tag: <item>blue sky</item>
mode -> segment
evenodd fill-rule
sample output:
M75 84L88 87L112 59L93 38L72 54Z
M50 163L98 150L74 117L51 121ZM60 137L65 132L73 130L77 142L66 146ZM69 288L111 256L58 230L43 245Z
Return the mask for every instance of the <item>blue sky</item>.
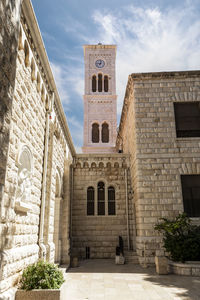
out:
M200 0L145 0L141 1L119 0L32 0L32 2L44 42L67 118L68 123L77 152L81 151L83 131L83 103L82 96L84 92L84 75L83 44L96 44L100 42L104 44L117 44L117 51L116 70L118 102L118 120L119 122L128 75L132 73L145 72L200 69Z

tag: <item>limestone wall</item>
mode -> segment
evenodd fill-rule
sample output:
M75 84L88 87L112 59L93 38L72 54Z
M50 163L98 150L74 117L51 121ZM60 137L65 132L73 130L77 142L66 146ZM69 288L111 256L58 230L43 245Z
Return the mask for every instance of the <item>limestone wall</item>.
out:
M3 207L2 202L5 180L7 160L7 156L9 144L10 121L12 109L12 103L15 85L16 65L17 50L18 46L19 26L19 20L21 8L21 0L17 0L12 3L9 1L1 1L0 6L0 29L1 27L0 36L0 64L1 68L0 77L0 146L1 144L0 151L0 220L4 219L2 208Z
M3 201L3 206L8 228L3 234L4 238L3 253L4 266L2 278L6 282L2 282L3 289L13 283L17 276L17 272L21 271L25 266L37 260L38 256L38 229L39 221L43 164L44 141L45 125L45 104L41 97L41 93L37 91L37 83L31 80L31 70L30 65L25 66L25 52L22 48L18 53L17 61L16 82L11 122L10 141L8 156L6 180L5 185ZM26 179L23 180L21 165L20 157L23 150L23 146L27 148L30 155L27 160L30 160L30 173L27 178L30 182L25 183ZM16 207L21 201L28 206L27 211L21 207ZM27 168L25 163L22 168ZM16 252L12 250L16 248Z
M65 248L69 248L69 238L67 229L69 226L69 220L68 216L69 208L70 196L69 198L70 190L69 188L70 172L69 173L71 159L69 151L60 126L58 122L55 122L52 126L50 131L51 131L49 142L48 170L47 191L47 197L45 215L45 225L44 236L45 244L47 248L47 256L50 261L55 261L58 263L66 263L69 259L68 252ZM67 243L66 247L63 247L62 243ZM67 216L64 220L64 213ZM66 231L65 235L62 231Z
M16 62L10 65L10 72L14 74L12 78L14 82L9 91L15 87L13 99L7 94L2 101L12 100L12 112L3 117L9 125L4 133L8 144L0 150L5 154L3 162L6 166L6 172L2 173L2 178L5 177L3 195L1 202L0 229L1 236L0 245L0 299L14 299L14 293L9 289L17 284L21 271L28 265L38 260L39 256L54 262L56 253L56 259L58 263L69 261L69 204L70 198L69 173L72 157L75 153L62 106L58 94L52 75L46 53L42 44L40 33L35 20L30 1L23 1L18 42ZM19 15L15 23L20 22ZM62 217L66 221L62 225ZM65 232L61 237L61 231Z
M90 252L91 258L110 258L115 256L115 248L118 244L118 236L121 235L124 240L124 245L127 250L127 223L126 188L127 183L126 180L125 171L129 166L129 161L128 156L120 154L86 154L84 155L77 155L74 165L73 173L74 188L72 204L72 254L80 257L85 258L85 248L90 246ZM105 189L107 192L107 187L111 185L115 187L116 197L116 215L109 215L101 216L97 215L91 216L87 216L87 189L89 186L93 186L97 197L97 185L99 181L103 181L105 184ZM132 201L132 193L129 178L128 179L128 185L127 194L129 199L128 203L129 219L129 231L131 248L135 247L133 239L134 223Z
M200 153L199 146L200 138L176 138L176 132L173 102L187 102L200 101L200 71L194 71L192 72L176 72L141 74L130 74L125 97L118 138L118 147L122 142L124 153L130 153L130 163L136 212L136 227L137 231L136 242L137 252L140 257L140 262L151 263L154 261L154 255L163 253L160 242L161 237L158 237L154 230L154 225L160 217L172 217L183 211L183 204L180 177L181 174L200 174Z

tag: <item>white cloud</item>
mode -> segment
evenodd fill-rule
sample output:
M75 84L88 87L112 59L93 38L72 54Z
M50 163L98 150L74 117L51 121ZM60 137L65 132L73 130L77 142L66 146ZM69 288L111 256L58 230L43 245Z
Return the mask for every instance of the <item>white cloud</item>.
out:
M70 67L62 66L57 63L51 63L52 70L54 75L56 84L64 109L66 113L67 120L73 140L76 145L81 145L83 138L83 124L79 122L78 118L75 114L74 106L78 107L83 104L82 99L84 88L84 75L82 69L79 67ZM68 97L74 91L79 97ZM81 147L76 148L77 153L81 153Z
M79 129L81 128L81 124L80 123L77 119L77 118L74 117L76 116L69 116L68 118L68 122L73 126Z
M83 127L82 123L79 122L76 117L72 116L70 116L67 118L70 129L71 127L71 132L73 140L74 141L76 145L82 145L83 139ZM81 153L82 151L80 146L76 146L76 151L77 153Z
M78 96L81 96L81 101L84 90L84 75L83 70L81 67L77 66L73 66L67 67L58 63L52 63L51 61L51 66L54 76L58 91L63 104L66 110L71 100L69 97L69 85L70 87L70 91L74 91Z
M131 5L116 15L110 13L103 15L100 11L96 11L93 16L94 21L98 27L98 37L101 42L107 44L117 44L117 63L116 67L118 102L118 114L120 113L127 81L129 74L139 72L150 72L176 70L196 69L200 68L200 61L199 57L200 49L200 21L195 12L195 8L191 2L185 2L185 6L170 9L164 12L161 11L157 8L149 9L145 9Z
M84 24L79 22L78 20L69 15L68 15L65 21L66 22L59 22L58 20L59 25L64 29L67 34L71 34L77 36L75 37L81 40L86 42L87 40L87 34L85 36L85 33L87 33L87 28L86 28Z
M66 73L64 69L59 65L55 63L50 62L52 70L55 80L56 84L59 94L59 95L64 107L67 108L67 106L69 103L69 95L67 90L65 86L66 84Z
M73 67L75 68L70 68L68 71L67 81L69 82L72 88L80 98L80 99L82 103L82 98L84 91L84 73L82 68L78 67Z

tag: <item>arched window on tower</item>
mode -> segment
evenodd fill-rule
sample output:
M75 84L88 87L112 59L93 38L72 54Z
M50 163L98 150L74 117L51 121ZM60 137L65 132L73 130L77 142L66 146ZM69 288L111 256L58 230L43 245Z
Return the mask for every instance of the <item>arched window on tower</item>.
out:
M114 215L116 214L115 205L115 191L114 187L110 186L108 189L108 215Z
M105 187L104 182L99 182L98 185L98 215L105 215Z
M88 186L87 193L87 215L94 215L94 188L90 186L89 188Z
M108 143L109 141L109 125L107 123L103 123L102 126L102 143Z
M97 88L97 84L96 75L93 75L92 78L92 92L96 92Z
M95 143L99 143L99 124L95 123L93 123L92 126L92 142Z
M102 92L102 74L98 74L98 92Z
M108 81L108 76L106 76L108 75L104 76L104 92L108 92L109 88Z

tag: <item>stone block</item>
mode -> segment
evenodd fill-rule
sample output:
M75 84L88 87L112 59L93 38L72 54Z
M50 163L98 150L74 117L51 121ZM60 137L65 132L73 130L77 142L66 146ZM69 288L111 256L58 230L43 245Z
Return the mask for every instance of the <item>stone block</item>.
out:
M168 262L167 258L163 256L159 257L160 256L155 256L155 258L156 270L157 274L161 275L165 275L168 274Z
M198 267L192 267L192 276L196 276L200 277L200 263Z
M125 257L120 255L116 255L115 258L115 264L120 265L126 264L125 263Z

